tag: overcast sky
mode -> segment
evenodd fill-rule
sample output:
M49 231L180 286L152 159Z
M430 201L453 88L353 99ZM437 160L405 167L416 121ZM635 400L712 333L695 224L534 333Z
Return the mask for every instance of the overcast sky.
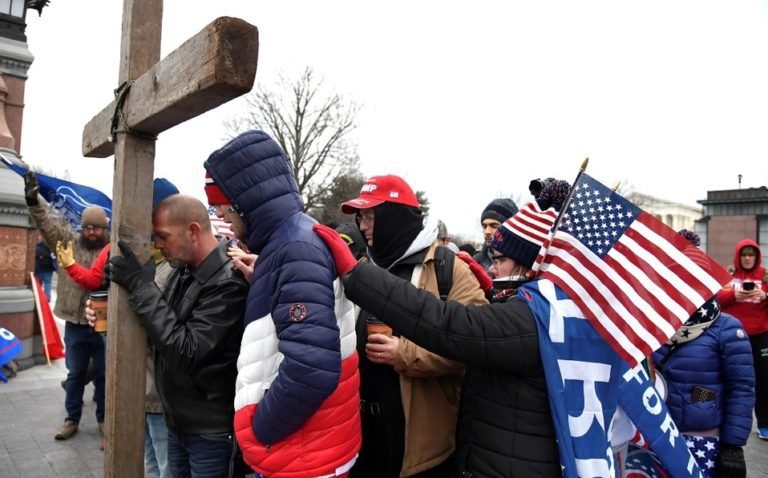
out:
M446 222L450 232L479 235L479 215L487 203L502 194L525 199L530 178L553 176L572 181L584 157L590 157L589 174L605 183L626 182L636 191L695 206L711 190L738 188L738 174L743 174L742 187L763 187L768 181L768 1L473 1L394 1L373 3L356 1L165 0L162 57L219 16L237 16L259 27L260 43L257 83L273 85L279 73L294 77L308 65L325 78L325 86L363 105L355 135L364 175L398 174L430 198L433 213ZM115 0L53 0L40 17L28 10L28 46L35 57L26 86L24 129L21 151L24 161L103 190L111 196L113 159L81 158L82 127L110 101L117 84L122 2ZM244 102L236 100L161 134L157 143L156 176L171 179L181 191L203 198L204 159L227 140L222 121L245 110Z

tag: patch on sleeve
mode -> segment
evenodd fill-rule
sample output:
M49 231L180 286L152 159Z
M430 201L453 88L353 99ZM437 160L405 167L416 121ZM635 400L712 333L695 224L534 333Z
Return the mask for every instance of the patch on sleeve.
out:
M291 321L298 322L303 321L306 316L307 312L306 307L302 304L295 303L289 307L289 318Z

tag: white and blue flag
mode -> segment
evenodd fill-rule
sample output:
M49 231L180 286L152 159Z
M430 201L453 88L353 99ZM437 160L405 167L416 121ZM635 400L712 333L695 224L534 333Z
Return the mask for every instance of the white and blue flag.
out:
M42 174L36 173L40 188L39 194L71 224L75 230L79 230L81 226L81 217L84 209L91 206L101 206L109 219L112 215L112 201L107 195L95 188L63 180ZM0 154L3 163L15 172L23 177L28 172L25 168L13 163Z
M541 352L564 477L571 478L615 477L617 472L612 452L610 430L617 407L621 407L643 436L671 477L701 477L700 471L670 415L664 402L657 392L642 365L632 368L598 333L576 304L554 283L544 278L528 283L519 289L518 296L529 304L536 318Z

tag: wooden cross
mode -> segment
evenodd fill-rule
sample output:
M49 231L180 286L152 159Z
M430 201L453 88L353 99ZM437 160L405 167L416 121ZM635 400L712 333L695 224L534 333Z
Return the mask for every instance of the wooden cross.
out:
M124 0L119 83L133 81L123 102L117 99L94 117L84 128L82 147L84 156L101 157L116 156L113 191L112 254L119 254L117 240L125 240L143 261L148 257L148 241L151 229L151 207L155 144L157 134L250 91L255 79L258 50L258 33L256 27L240 19L226 17L218 18L160 62L163 0ZM146 364L146 336L127 301L127 292L113 284L109 292L107 365L106 370L106 441L104 477L143 476L143 449ZM116 127L116 144L111 142L112 122L118 104L122 118Z

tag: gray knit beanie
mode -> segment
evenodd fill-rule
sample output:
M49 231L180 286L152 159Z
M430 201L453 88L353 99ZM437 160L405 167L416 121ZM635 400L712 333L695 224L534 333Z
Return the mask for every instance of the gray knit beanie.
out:
M513 200L506 198L497 198L490 202L482 212L480 221L490 218L494 219L502 223L519 211Z

